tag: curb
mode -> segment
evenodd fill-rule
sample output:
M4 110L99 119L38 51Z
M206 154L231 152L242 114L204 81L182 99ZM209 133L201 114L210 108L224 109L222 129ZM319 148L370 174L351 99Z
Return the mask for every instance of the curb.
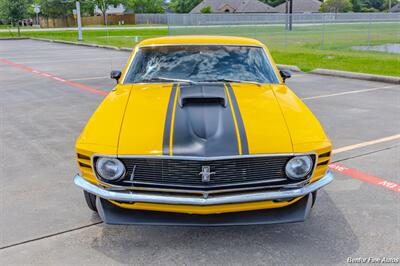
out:
M400 77L389 76L377 75L361 73L353 72L341 71L337 70L323 69L319 69L319 68L309 72L309 73L314 74L339 77L354 79L372 81L382 82L387 83L400 84Z
M28 37L6 37L4 38L0 38L0 42L2 40L22 40L31 39Z
M28 39L40 41L43 41L53 43L57 43L73 45L89 47L98 48L109 49L121 51L132 51L133 48L126 48L124 47L120 48L113 46L103 45L84 43L76 42L60 40L55 40L40 38L33 37L29 38L25 38Z
M293 65L277 64L278 69L281 70L287 69L293 72L302 72L301 69L297 66Z

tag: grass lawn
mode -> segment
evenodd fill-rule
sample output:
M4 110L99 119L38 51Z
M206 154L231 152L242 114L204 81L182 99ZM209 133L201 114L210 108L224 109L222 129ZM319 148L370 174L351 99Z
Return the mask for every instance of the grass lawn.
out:
M395 76L400 76L400 54L393 54L369 51L354 51L351 46L384 44L389 43L400 43L400 22L394 23L374 23L314 25L294 26L294 30L290 32L284 31L282 26L231 26L209 27L174 27L139 29L132 28L128 29L92 30L84 32L84 42L121 47L135 47L135 36L138 36L139 40L157 36L195 34L221 34L226 35L254 37L265 43L269 47L276 62L282 64L298 65L303 71L309 71L316 68L323 68ZM38 32L22 32L21 37L33 37L72 41L77 41L77 31L40 31ZM15 37L17 33L0 32L0 37Z
M166 25L154 24L126 24L120 25L116 24L118 25L108 25L108 28L113 28L130 27L134 28L137 27L154 27L165 26L166 28ZM17 26L15 26L0 24L0 29L11 29L16 30L17 28ZM102 24L98 24L100 25L84 25L84 28L105 28L106 26ZM20 26L21 29L35 29L35 27L29 26ZM77 27L75 26L71 27L68 28L74 29ZM57 30L57 28L49 28L52 29ZM65 28L67 27L63 27L61 28Z
M1 24L0 27L0 29L15 29L15 31L18 27L17 26L5 25ZM20 26L20 29L32 29L32 27L30 26Z

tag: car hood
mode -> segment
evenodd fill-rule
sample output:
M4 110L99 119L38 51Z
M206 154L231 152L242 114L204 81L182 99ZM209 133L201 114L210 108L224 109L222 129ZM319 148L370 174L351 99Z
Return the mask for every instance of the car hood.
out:
M165 155L202 157L242 155L249 154L285 153L293 152L293 148L290 133L272 85L240 84L226 84L179 85L163 84L132 85L130 96L127 101L120 129L117 151L118 155Z

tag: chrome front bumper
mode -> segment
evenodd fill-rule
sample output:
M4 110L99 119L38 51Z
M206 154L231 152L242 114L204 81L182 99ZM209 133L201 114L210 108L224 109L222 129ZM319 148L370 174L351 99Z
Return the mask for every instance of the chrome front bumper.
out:
M326 175L317 181L300 188L289 189L277 191L257 192L250 192L231 195L213 196L206 198L198 196L194 196L158 194L148 192L127 190L123 191L112 191L102 187L92 184L79 175L74 176L74 182L77 186L90 193L104 199L125 202L139 202L165 204L186 205L190 205L203 206L251 202L259 201L278 200L294 198L304 196L319 189L328 184L334 179L331 171L327 171Z

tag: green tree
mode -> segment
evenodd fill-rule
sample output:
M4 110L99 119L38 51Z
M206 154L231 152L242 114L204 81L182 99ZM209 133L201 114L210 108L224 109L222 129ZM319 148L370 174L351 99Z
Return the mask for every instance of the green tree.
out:
M355 12L361 12L362 6L362 1L360 0L351 0L352 6L352 11Z
M39 4L39 0L31 0L27 2L29 2L29 4L26 12L26 17L32 18L36 16L36 13L34 11L34 6L35 4Z
M163 6L163 0L127 0L126 2L126 6L134 12L137 13L164 13L165 11L164 7Z
M378 10L382 10L384 7L384 0L367 0L365 1L366 7L373 8Z
M372 7L362 7L361 10L361 12L370 13L374 12L378 12L380 11Z
M0 19L4 20L6 23L10 23L13 25L17 25L18 29L18 36L20 36L20 27L19 22L20 24L21 20L25 19L28 11L29 5L32 3L28 0L0 0Z
M350 1L348 0L325 0L327 1L323 2L320 8L320 11L325 12L330 12L334 13L343 12L347 12L352 10L352 5Z
M71 1L59 0L40 0L39 4L41 7L41 14L44 16L48 18L57 18L66 16L70 13L71 15L73 8L74 10L75 2Z
M69 0L39 0L38 3L41 7L40 15L45 18L47 19L47 25L49 25L49 18L64 18L68 26L68 16L73 14L72 13L73 8L74 10L75 5L75 1Z
M188 13L201 2L203 1L201 0L171 0L170 4L169 4L173 11L177 13Z
M83 16L94 16L94 13L96 5L94 1L92 0L80 0L80 4L81 14Z
M212 7L210 6L207 6L203 7L200 11L200 12L205 14L208 13L212 13Z

